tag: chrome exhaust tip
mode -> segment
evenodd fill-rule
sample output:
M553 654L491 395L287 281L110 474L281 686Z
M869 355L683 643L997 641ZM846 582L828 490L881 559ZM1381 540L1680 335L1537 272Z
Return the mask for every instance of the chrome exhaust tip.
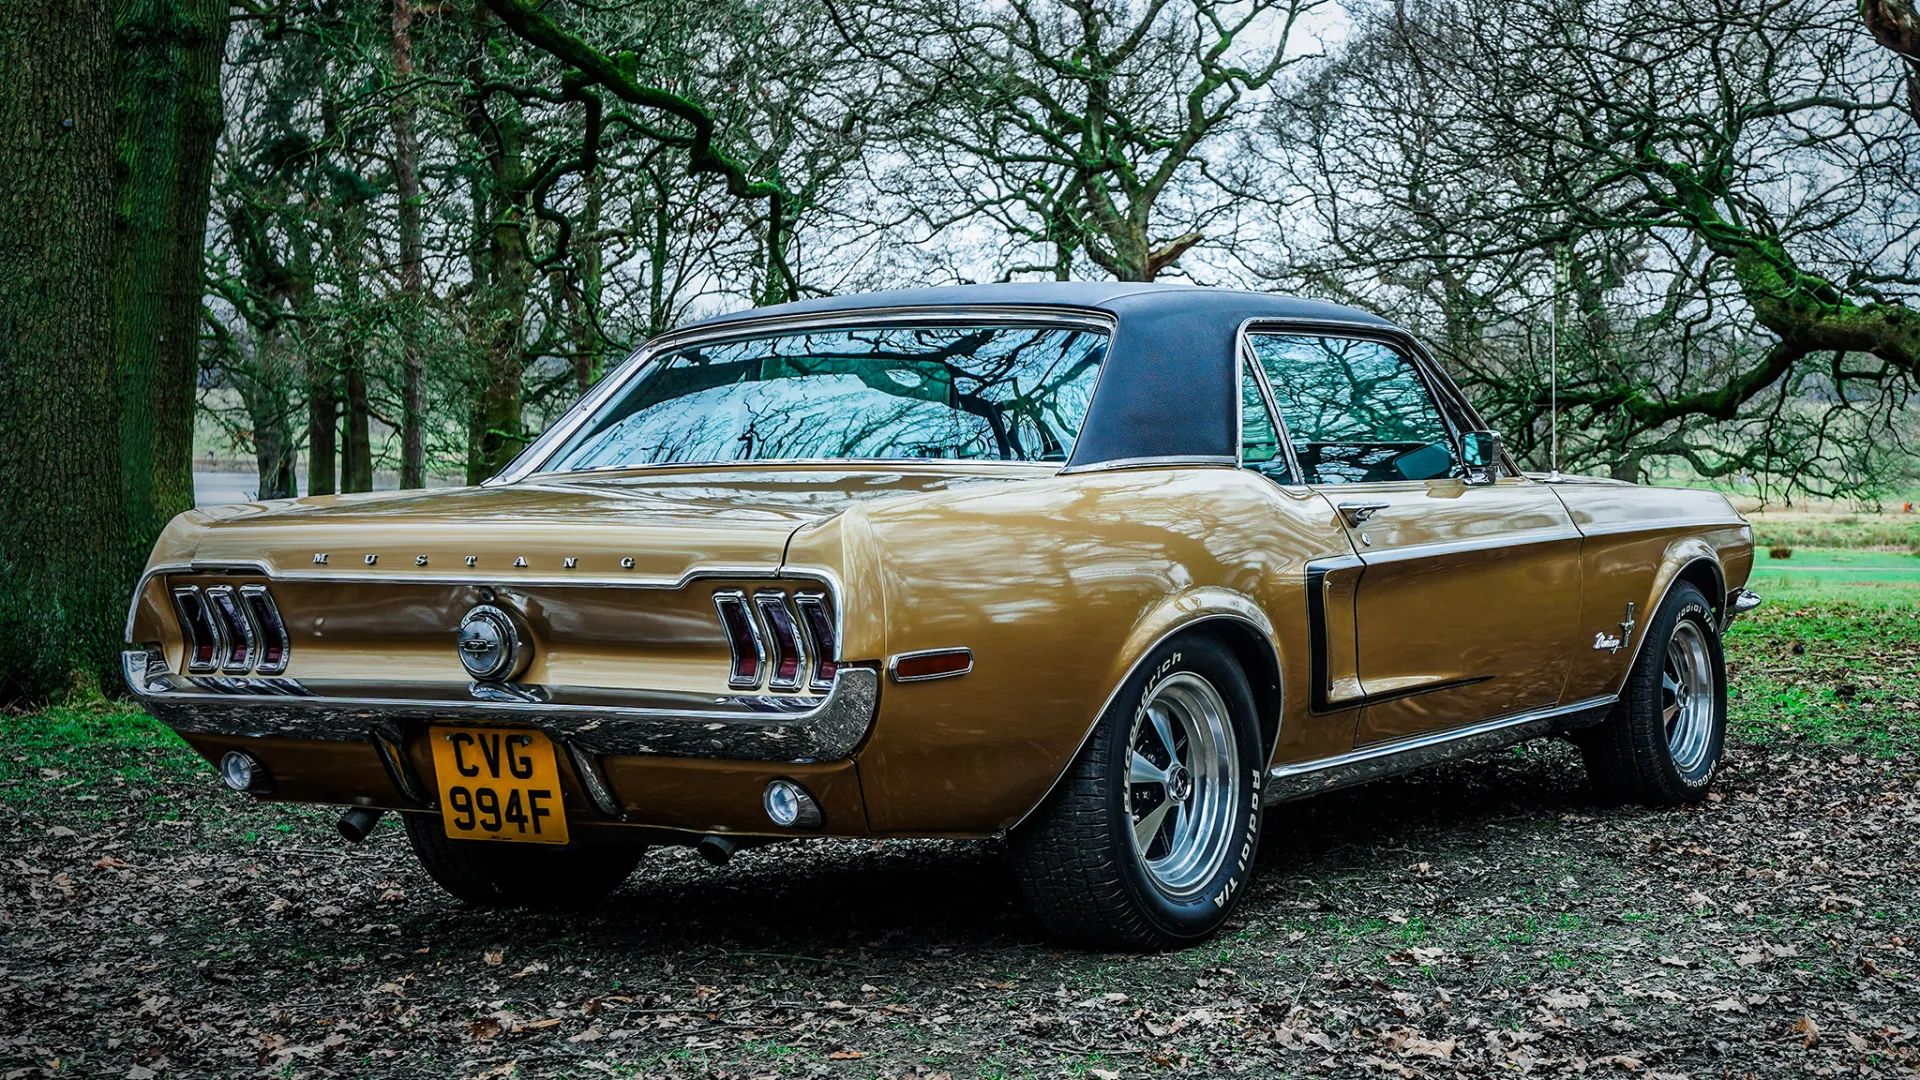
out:
M703 837L696 845L696 850L707 861L716 866L725 866L740 846L739 842L729 837L716 834L710 834Z
M796 782L786 779L775 779L768 784L763 795L763 807L772 823L782 828L797 828L810 829L819 827L823 821L823 813L815 800L807 790Z
M350 843L358 844L365 840L384 814L385 810L363 807L354 807L345 811L335 824L340 835Z
M243 751L228 751L221 759L219 767L222 780L231 790L259 795L270 794L274 789L274 782L263 764L251 754Z

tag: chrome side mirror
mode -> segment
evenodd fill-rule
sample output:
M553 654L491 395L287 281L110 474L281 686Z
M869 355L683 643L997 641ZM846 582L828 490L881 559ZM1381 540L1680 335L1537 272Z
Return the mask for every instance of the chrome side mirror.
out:
M1500 477L1503 457L1502 440L1497 432L1486 430L1474 430L1464 434L1461 441L1464 469L1467 482L1475 484L1491 484Z

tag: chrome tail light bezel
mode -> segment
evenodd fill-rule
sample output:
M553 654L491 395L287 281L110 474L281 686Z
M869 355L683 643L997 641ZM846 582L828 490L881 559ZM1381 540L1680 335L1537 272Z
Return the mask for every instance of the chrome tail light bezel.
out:
M732 654L728 685L735 689L754 689L761 685L767 664L767 653L759 622L743 590L716 590L713 600Z
M257 675L270 676L282 674L286 670L290 656L290 635L268 588L261 584L246 584L239 589L243 607L252 619L256 634L256 660L254 671Z
M260 584L235 585L225 584L207 585L184 584L171 587L184 653L184 672L190 675L279 676L287 669L291 651L290 634L266 585Z
M219 671L226 648L208 600L197 585L175 586L172 591L184 647L185 670L190 674L212 674Z
M838 629L834 621L834 613L825 594L820 592L803 592L794 594L793 599L813 662L809 668L808 686L814 691L830 690L838 671Z
M788 606L786 593L770 590L757 592L753 598L756 609L768 634L771 645L767 684L771 690L797 690L808 677L808 658L799 621ZM789 662L792 668L791 673L784 672Z
M712 595L731 654L728 685L731 689L787 693L824 693L832 691L839 668L839 629L831 596L821 589L792 593L780 588L756 588L749 587L717 589Z
M220 660L220 671L226 674L243 675L253 671L257 655L257 634L250 614L233 586L223 584L206 587L202 592L208 608L218 623L218 628L224 643Z

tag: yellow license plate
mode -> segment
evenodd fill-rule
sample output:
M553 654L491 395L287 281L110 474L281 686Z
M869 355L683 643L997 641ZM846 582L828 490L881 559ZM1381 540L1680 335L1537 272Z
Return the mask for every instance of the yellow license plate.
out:
M429 728L444 827L448 837L565 844L568 834L553 743L542 733L523 729L436 727Z

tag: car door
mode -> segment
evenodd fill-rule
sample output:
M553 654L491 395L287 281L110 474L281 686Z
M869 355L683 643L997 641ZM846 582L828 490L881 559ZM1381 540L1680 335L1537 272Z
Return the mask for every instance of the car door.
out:
M1253 328L1247 336L1248 349L1270 390L1300 476L1326 498L1352 542L1359 573L1351 587L1321 597L1322 605L1352 603L1353 650L1361 708L1354 739L1356 746L1392 740L1557 704L1566 677L1580 603L1580 534L1552 489L1498 467L1497 478L1468 480L1458 441L1463 421L1436 392L1438 378L1406 344L1384 334ZM1329 628L1343 634L1342 613L1324 610ZM1326 566L1330 580L1351 566Z

